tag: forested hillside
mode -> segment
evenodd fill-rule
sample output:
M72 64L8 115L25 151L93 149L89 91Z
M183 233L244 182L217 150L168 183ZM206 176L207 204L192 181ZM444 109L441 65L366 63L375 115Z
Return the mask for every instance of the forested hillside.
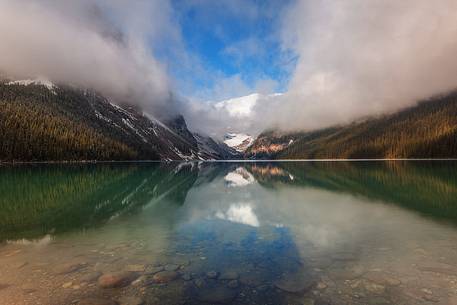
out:
M247 152L247 156L253 158L302 159L326 159L341 158L345 159L366 158L457 158L457 92L421 102L417 105L394 114L373 118L343 126L338 126L309 132L283 133L270 131L260 135L256 141Z
M10 101L0 100L0 141L1 145L0 160L28 160L32 161L55 160L112 160L135 159L139 154L126 145L116 140L106 136L80 121L74 121L63 114L40 104L23 101Z
M92 91L31 81L20 81L16 82L0 81L0 161L70 161L93 160L168 160L221 159L230 154L229 148L221 146L208 152L205 146L200 145L188 129L183 118L179 116L175 119L169 121L169 126L145 114L140 110L128 105L121 106L113 104L106 98Z

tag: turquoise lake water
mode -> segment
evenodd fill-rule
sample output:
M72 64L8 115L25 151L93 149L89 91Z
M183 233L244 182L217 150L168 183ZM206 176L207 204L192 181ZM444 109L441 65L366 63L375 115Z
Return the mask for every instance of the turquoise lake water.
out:
M381 161L377 162L353 162L139 163L0 166L0 304L117 304L121 305L160 304L457 304L457 161Z

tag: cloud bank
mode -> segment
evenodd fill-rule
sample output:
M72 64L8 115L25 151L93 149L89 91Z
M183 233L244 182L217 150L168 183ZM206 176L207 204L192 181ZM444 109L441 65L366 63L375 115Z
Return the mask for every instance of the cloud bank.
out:
M254 134L268 128L280 128L285 130L312 129L350 122L362 117L395 111L414 104L419 100L449 91L457 88L457 39L457 2L453 0L430 1L426 0L297 0L288 7L282 17L280 40L284 51L290 50L297 55L297 62L286 94L273 98L260 98L251 109L252 117L241 119L225 110L208 108L209 117L218 117L218 123L227 126L241 126Z
M378 0L368 1L360 0L316 1L302 0L296 2L284 18L283 41L285 46L293 49L300 57L289 88L289 95L280 108L281 114L277 122L287 128L312 128L331 124L347 122L362 116L391 111L413 104L420 99L457 88L457 61L455 57L457 50L457 2L452 0L433 1L423 0Z
M93 88L121 102L132 101L156 111L162 111L168 107L171 83L161 63L153 57L149 46L166 35L173 36L174 26L169 19L170 8L166 1L155 0L130 2L118 0L94 0L62 1L42 0L38 1L28 0L0 0L0 71L15 78L44 77L53 81L88 88Z
M287 130L319 128L348 122L365 116L394 111L413 104L419 100L457 88L457 2L453 0L430 1L426 0L290 0L278 15L279 6L255 6L249 1L224 1L217 5L210 1L195 0L182 3L202 14L213 14L211 8L219 8L219 13L227 12L256 20L262 16L275 16L278 29L269 35L268 40L277 39L287 63L296 63L285 68L291 75L286 92L281 95L271 95L277 84L274 79L262 79L262 74L248 86L243 79L243 67L234 75L213 76L220 80L211 88L197 88L227 99L256 92L260 93L254 101L249 100L245 107L238 101L219 103L177 98L180 89L175 87L176 80L170 77L164 59L153 55L154 47L163 52L170 52L189 78L199 79L198 73L185 72L209 71L197 55L185 49L176 10L167 0L134 1L112 0L90 0L68 1L44 0L0 0L0 71L17 78L45 77L53 81L93 88L120 101L136 102L154 114L182 112L193 128L214 135L220 135L227 131L257 133L269 128L278 128ZM262 50L263 37L248 37L242 42L228 44L224 54L232 58L255 56L256 50ZM265 13L268 7L274 13Z

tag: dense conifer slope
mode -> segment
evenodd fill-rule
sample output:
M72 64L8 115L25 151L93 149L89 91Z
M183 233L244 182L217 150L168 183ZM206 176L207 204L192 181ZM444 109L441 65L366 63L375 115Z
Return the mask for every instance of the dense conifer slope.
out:
M36 82L25 84L4 81L0 83L0 161L70 161L93 160L187 160L220 159L231 157L231 152L229 148L203 137L199 143L188 129L183 118L179 116L164 123L145 114L140 110L131 106L121 106L110 103L108 99L94 92L65 86L45 85ZM214 144L211 150L200 143L204 140Z
M372 158L457 158L457 93L446 95L421 102L417 105L393 114L368 119L347 125L307 132L283 133L275 131L269 131L261 134L247 152L247 157L254 158L293 159Z

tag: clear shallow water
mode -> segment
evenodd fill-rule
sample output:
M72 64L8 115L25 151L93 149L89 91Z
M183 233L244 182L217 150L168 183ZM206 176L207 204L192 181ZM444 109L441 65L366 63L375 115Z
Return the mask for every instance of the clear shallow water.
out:
M457 305L457 162L290 162L286 163L251 163L48 165L0 167L0 304L126 304L448 304Z

